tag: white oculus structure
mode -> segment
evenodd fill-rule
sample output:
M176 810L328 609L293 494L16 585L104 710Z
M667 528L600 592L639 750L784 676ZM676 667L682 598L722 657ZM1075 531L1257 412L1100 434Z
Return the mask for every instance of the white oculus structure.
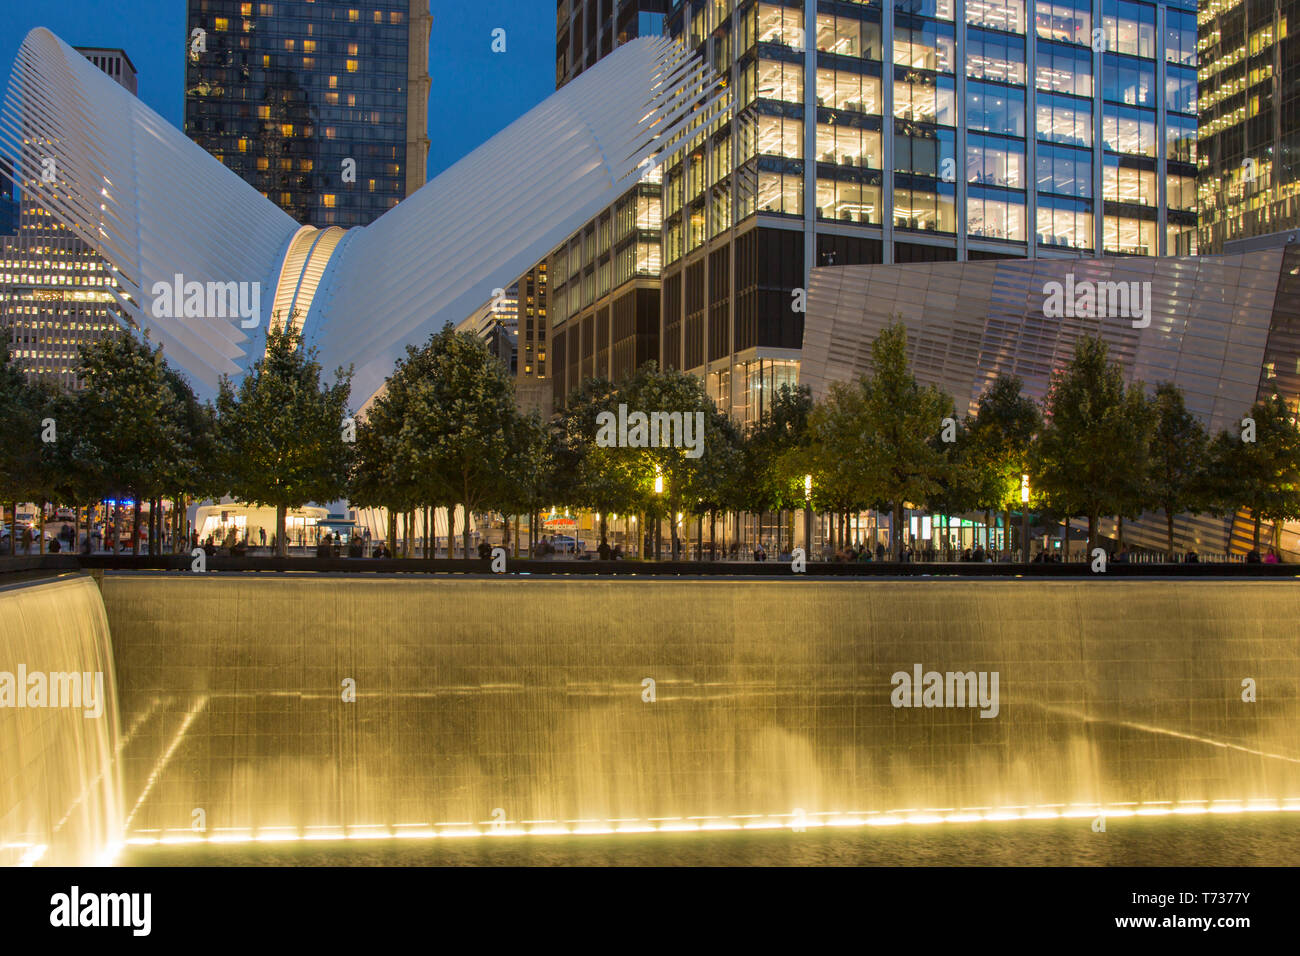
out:
M30 31L18 52L0 122L0 141L15 158L15 180L116 269L118 303L129 320L161 343L170 361L187 371L198 394L211 397L222 375L238 378L263 349L268 323L292 318L325 367L354 366L353 399L361 407L380 389L407 345L417 343L449 321L455 324L543 258L551 249L688 142L684 134L728 108L729 92L709 67L670 39L650 37L633 40L558 91L366 227L319 229L299 224L46 28ZM156 288L174 289L178 278L208 291L205 302L239 301L238 291L257 290L260 315L243 319L235 308L205 309L202 317L175 315L176 309L155 309Z

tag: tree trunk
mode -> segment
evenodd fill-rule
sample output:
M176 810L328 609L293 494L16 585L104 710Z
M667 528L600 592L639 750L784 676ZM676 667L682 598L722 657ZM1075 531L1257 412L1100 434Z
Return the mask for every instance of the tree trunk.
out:
M697 554L696 561L703 561L703 533L704 517L701 513L697 518Z
M467 560L470 556L470 508L467 490L464 502L464 514L463 537L462 541L464 556Z
M1170 511L1166 509L1167 529L1167 557L1169 561L1174 561L1174 514Z
M1253 517L1253 543L1252 547L1255 552L1258 552L1260 543L1261 527L1262 520L1259 512L1255 511Z
M607 512L601 511L599 515L599 524L600 544L603 545L607 544Z
M131 539L132 555L138 555L139 551L139 533L138 535L140 520L140 501L137 495L133 502Z
M1062 561L1067 563L1070 559L1069 522L1068 514L1063 520L1062 537Z
M9 551L11 557L16 554L16 540L18 535L17 522L17 513L16 500L11 503L11 514L9 544Z
M390 506L387 511L386 544L386 549L390 557L397 555L396 549L397 525L396 511Z
M275 533L276 547L276 557L287 557L287 506L278 503L276 507L276 529Z
M39 504L38 517L38 528L37 532L38 540L38 553L43 555L45 552L45 535L44 531L45 525L45 508L46 502L43 498Z
M901 534L903 510L903 502L899 500L894 504L890 534L890 561L900 561L901 551Z
M1095 511L1090 511L1088 515L1088 554L1084 557L1091 558L1092 552L1097 546L1097 529L1099 517Z
M1122 514L1117 517L1117 548L1122 550L1124 547L1124 517Z
M74 553L80 553L80 520L81 510L80 505L74 505L73 511L74 515L74 531L72 547Z
M115 555L119 554L120 546L120 532L121 510L120 499L114 499L112 531L113 537L111 552Z

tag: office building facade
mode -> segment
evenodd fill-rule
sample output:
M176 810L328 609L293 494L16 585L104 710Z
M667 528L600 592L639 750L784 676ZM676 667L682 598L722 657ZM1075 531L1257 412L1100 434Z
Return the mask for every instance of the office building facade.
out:
M298 221L316 227L367 225L425 182L429 142L427 133L429 0L372 0L363 6L349 0L272 0L263 3L234 0L188 0L189 49L187 53L184 130L192 139Z
M1191 0L1151 3L1122 0L784 0L679 0L668 15L667 30L730 78L734 114L698 132L688 151L664 171L662 363L702 375L716 401L743 423L758 419L775 388L798 381L803 329L801 293L814 266L1089 255L1186 255L1196 253L1196 19Z
M551 406L561 408L568 393L587 378L602 377L616 381L630 375L645 362L659 359L662 178L657 168L606 210L575 233L547 259L546 272L550 285L549 318L549 352L539 343L537 367L550 366ZM661 35L669 1L661 0L557 0L557 89L620 45L636 37Z
M110 290L118 287L115 270L82 239L73 233L41 200L66 188L57 162L40 173L51 178L21 184L15 235L0 238L0 322L9 340L11 356L30 381L43 380L71 390L80 386L77 376L81 347L123 334L123 316ZM137 72L131 60L122 49L79 47L74 49L133 95L137 90Z
M1289 24L1300 24L1300 3L1295 0L1209 0L1200 6L1198 28L1200 135L1198 146L1199 163L1200 243L1203 252L1224 252L1227 243L1300 227L1300 36L1289 34Z

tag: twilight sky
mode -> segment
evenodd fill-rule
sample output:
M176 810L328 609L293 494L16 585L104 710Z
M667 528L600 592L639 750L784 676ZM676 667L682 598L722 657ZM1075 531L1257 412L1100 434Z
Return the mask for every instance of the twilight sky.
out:
M555 5L551 0L469 0L430 0L433 19L429 61L432 80L429 117L429 177L438 174L554 91ZM73 46L122 47L139 71L139 98L179 129L182 125L183 66L186 43L186 0L0 0L0 95L6 92L14 58L24 36L34 27L45 26ZM507 30L507 53L491 53L491 31L498 26Z

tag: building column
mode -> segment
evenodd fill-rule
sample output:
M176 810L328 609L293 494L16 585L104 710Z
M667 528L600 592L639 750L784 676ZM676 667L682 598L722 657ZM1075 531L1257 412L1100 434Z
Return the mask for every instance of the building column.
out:
M1156 6L1156 77L1155 88L1157 115L1156 125L1157 151L1156 157L1157 203L1158 213L1155 255L1167 255L1168 220L1167 145L1166 77L1167 73L1164 39L1166 35L1167 8L1163 3Z
M955 178L956 256L959 261L966 261L968 257L968 186L965 165L967 145L966 87L967 30L965 16L965 0L956 0L954 13L957 56L958 61L955 65L956 130L955 143Z
M1103 52L1106 45L1104 41L1099 51L1096 44L1089 44L1092 51L1093 85L1092 110L1093 114L1092 172L1094 219L1094 255L1101 256L1103 249L1104 222L1103 173L1104 150L1103 145L1102 72ZM1104 30L1102 16L1102 0L1092 0L1092 31Z
M806 291L810 280L811 271L815 264L816 236L816 133L817 111L816 91L817 35L816 13L817 3L808 1L804 5L804 26L805 32L804 55L804 122L803 153L804 157L803 188L804 252L803 286Z
M882 117L882 197L881 195L882 263L894 264L894 144L893 93L894 71L893 59L894 39L894 2L883 2L882 7L882 74L881 79Z

